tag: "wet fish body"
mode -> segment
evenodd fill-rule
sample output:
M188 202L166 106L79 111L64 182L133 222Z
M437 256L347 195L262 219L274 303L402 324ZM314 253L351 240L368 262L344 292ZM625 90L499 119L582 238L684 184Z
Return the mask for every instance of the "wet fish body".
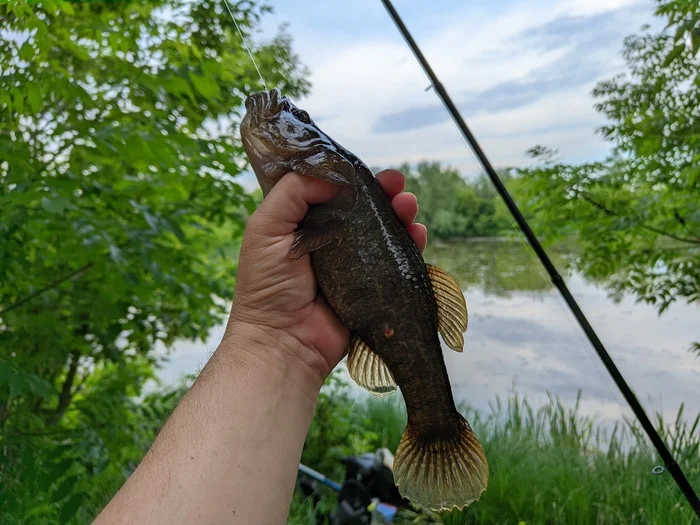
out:
M468 423L456 409L438 335L454 350L461 351L467 323L466 305L461 290L452 277L435 266L426 265L419 250L396 215L378 182L363 162L320 130L305 112L296 107L276 90L253 94L246 101L247 113L241 125L241 136L249 159L265 196L285 173L293 171L342 185L339 194L327 203L311 206L297 230L290 254L294 260L308 254L321 291L332 309L352 332L347 368L356 383L377 395L388 395L400 387L406 404L408 423L395 457L394 476L401 494L421 505L436 510L469 504L479 498L488 483L488 467L483 450Z

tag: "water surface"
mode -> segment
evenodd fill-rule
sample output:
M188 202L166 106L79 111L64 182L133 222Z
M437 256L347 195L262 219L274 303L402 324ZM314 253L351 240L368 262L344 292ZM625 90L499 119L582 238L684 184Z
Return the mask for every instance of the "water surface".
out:
M485 410L497 395L504 397L513 390L526 395L536 404L546 400L548 391L569 403L574 403L579 389L583 392L582 411L606 419L617 419L622 415L631 415L617 389L563 301L539 263L523 243L509 241L475 240L444 244L432 242L425 255L426 260L450 272L462 286L468 304L469 324L463 353L457 353L444 346L443 350L455 397ZM590 282L578 274L564 271L566 263L574 255L564 251L552 251L551 256L564 275L573 294L619 368L649 413L661 412L666 417L674 417L681 403L685 402L688 417L700 412L700 358L688 352L691 342L700 340L700 308L696 305L674 304L660 318L652 306L638 303L631 297L624 297L618 302L611 299L602 285ZM160 376L166 382L175 382L184 374L197 372L215 349L223 334L223 326L213 330L207 344L184 342L176 344Z

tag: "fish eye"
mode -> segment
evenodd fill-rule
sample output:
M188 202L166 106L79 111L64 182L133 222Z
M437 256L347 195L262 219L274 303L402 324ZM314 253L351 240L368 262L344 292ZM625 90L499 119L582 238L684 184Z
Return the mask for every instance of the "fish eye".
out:
M309 114L304 110L299 110L296 115L299 120L306 124L311 124L311 120Z

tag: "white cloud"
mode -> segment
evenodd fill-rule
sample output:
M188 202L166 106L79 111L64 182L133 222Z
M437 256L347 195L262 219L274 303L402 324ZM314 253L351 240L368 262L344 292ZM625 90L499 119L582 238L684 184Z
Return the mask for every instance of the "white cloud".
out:
M605 12L641 3L637 0L564 0L556 10L557 14L562 13L576 15L588 16ZM650 2L645 2L650 5Z
M449 162L466 172L475 168L470 152L450 121L407 131L381 134L371 129L380 116L414 107L439 106L439 100L433 91L425 91L428 81L403 40L382 11L373 10L369 17L385 17L384 23L392 31L383 31L347 38L350 28L318 25L303 28L290 26L297 50L312 72L313 93L305 100L299 101L324 130L371 165L384 165L429 158ZM574 15L591 16L632 4L634 0L551 0L546 2L523 0L501 10L470 7L455 9L453 15L437 18L442 23L428 31L422 28L419 43L453 98L458 101L468 93L478 93L503 83L537 79L539 73L555 67L574 49L571 43L552 49L518 44L516 37L529 29L540 27L560 17ZM533 102L518 108L464 116L496 166L526 163L525 150L538 143L559 148L564 158L576 161L600 157L608 147L594 131L604 121L594 110L590 90L594 86L592 81L586 84L554 91ZM582 58L607 62L607 73L621 71L622 65L620 55L621 39ZM419 25L420 19L411 15L415 4L408 2L398 6L408 27ZM624 21L630 26L620 28L621 35L635 31L639 25L639 16ZM283 20L287 6L277 8L277 16ZM372 19L368 25L381 25L382 21Z

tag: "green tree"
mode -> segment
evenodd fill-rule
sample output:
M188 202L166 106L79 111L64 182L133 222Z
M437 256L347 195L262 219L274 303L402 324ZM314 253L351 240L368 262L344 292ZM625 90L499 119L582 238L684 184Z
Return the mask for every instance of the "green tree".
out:
M499 209L496 195L485 178L481 176L474 180L467 180L454 168L442 166L438 161L422 161L413 166L404 164L398 168L407 176L406 188L417 195L420 207L419 220L427 226L431 236L444 239L462 237L495 236L504 234L508 230L509 222Z
M176 338L200 339L225 316L225 302L234 287L235 263L226 253L240 236L246 216L255 204L235 180L245 165L244 151L236 137L244 97L263 87L221 0L160 0L123 2L11 2L0 5L0 357L0 511L4 523L49 522L90 519L88 510L119 485L129 471L128 461L137 461L154 429L138 412L134 400L154 371L156 344L170 345ZM304 70L292 51L290 38L282 32L271 41L252 50L267 82L295 97L308 91ZM231 5L243 33L251 35L269 8L258 2L239 1Z
M556 160L556 152L542 146L531 149L531 154L542 161L541 167L519 171L521 197L530 215L537 223L537 230L550 240L569 235L576 235L584 250L575 264L588 276L606 281L616 296L628 291L642 301L656 305L660 314L676 300L694 302L700 300L700 75L700 4L694 0L658 0L657 15L668 18L668 27L663 32L653 33L647 28L625 40L623 53L629 72L598 84L593 93L599 102L596 107L609 121L600 131L614 146L612 155L603 161L571 165Z

